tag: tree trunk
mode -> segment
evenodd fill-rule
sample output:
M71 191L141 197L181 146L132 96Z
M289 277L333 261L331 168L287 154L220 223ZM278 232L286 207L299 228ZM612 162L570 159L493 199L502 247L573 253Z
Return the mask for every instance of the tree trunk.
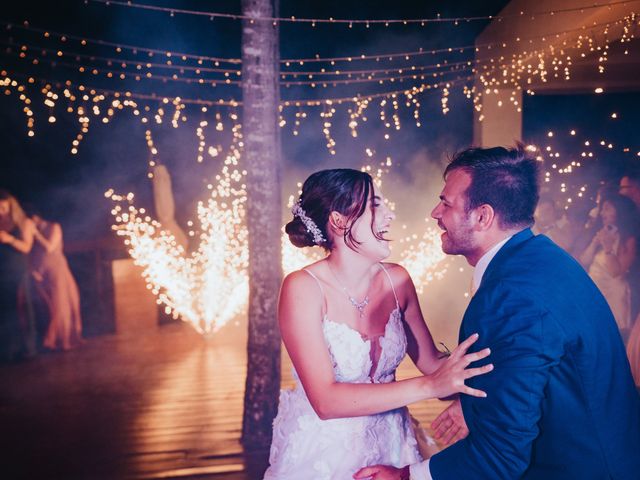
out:
M278 119L279 92L278 77L279 73L278 26L263 18L275 17L278 0L242 0L242 14L251 18L242 22L242 70L244 162L247 172L247 221L248 225L250 293L249 304L248 360L244 407L242 442L247 449L263 449L270 445L272 432L272 422L277 412L280 382L280 338L276 316L277 299L282 276L281 257L281 152Z

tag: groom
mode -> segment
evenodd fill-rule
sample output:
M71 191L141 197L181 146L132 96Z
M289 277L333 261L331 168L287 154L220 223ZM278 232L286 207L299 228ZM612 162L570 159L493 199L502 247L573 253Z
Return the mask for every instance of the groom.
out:
M640 398L635 390L620 334L606 301L582 268L567 254L545 236L534 236L530 229L538 196L538 164L520 147L510 150L499 148L470 149L457 154L445 170L445 186L432 215L442 230L442 247L445 253L464 256L475 269L473 279L475 292L462 321L460 339L478 331L480 335L475 349L491 348L492 373L468 380L469 385L487 392L487 399L464 396L440 416L445 427L456 429L468 426L468 436L427 460L401 469L385 466L365 467L354 478L433 480L462 479L538 479L550 480L625 479L640 478Z

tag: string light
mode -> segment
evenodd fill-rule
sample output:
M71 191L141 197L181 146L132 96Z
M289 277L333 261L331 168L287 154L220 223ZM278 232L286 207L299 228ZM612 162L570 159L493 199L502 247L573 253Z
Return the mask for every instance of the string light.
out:
M116 53L120 54L127 51L133 55L145 54L150 58L158 55L170 58L176 58L182 61L194 60L200 64L206 61L211 62L213 66L218 67L223 63L236 64L241 64L241 59L200 55L183 52L171 51L145 47L139 45L135 45L113 42L101 39L97 39L44 29L31 26L28 21L21 24L16 24L4 21L0 21L0 25L4 25L7 30L12 30L17 29L40 34L45 38L50 39L58 39L65 44L70 40L77 41L81 46L86 47L91 44L99 47L103 47L113 49Z
M344 102L351 104L353 108L349 109L349 126L352 136L357 136L357 130L360 120L367 121L364 112L374 98L382 98L380 116L387 130L385 137L388 141L392 129L400 130L400 116L398 112L400 104L412 109L417 126L421 126L420 120L418 95L430 90L441 89L442 95L443 114L448 111L447 99L452 86L459 83L465 85L463 91L472 96L473 90L463 82L471 81L470 77L455 80L445 83L426 84L408 89L369 95L365 97L345 97L334 99L285 101L281 102L281 109L295 105L297 109L295 119L292 123L294 135L299 131L300 123L307 115L300 107L322 107L321 118L323 122L322 127L328 149L332 155L336 155L336 143L331 131L334 126L333 118L336 113L336 106ZM240 102L223 100L215 101L206 101L195 99L161 97L156 94L144 94L92 88L79 85L74 93L72 81L66 81L64 95L69 103L67 110L76 114L81 127L80 131L73 143L72 154L77 154L79 144L90 125L90 119L87 113L91 111L96 117L101 115L101 104L109 101L114 102L107 110L107 114L102 116L103 123L110 121L115 111L128 106L144 125L149 121L147 115L141 115L137 101L150 100L161 104L153 117L157 124L162 124L167 104L173 104L174 110L171 122L173 127L177 128L178 123L187 121L186 105L198 105L206 107L221 106L236 108ZM207 151L213 158L221 152L220 145L213 145ZM52 101L53 95L57 95L50 85L46 91L46 101ZM385 109L388 102L392 106L391 121L386 119ZM204 149L198 153L198 162L204 161ZM478 108L482 106L474 96L474 105ZM83 100L79 106L71 107L79 99ZM222 124L217 120L215 128L220 128ZM282 126L287 124L284 116ZM148 104L143 110L149 111ZM119 100L124 97L124 101Z
M3 70L1 74L3 78L0 82L0 86L4 88L5 95L11 95L12 91L14 90L19 93L19 100L24 103L23 111L27 119L27 136L32 137L35 135L34 126L35 121L33 112L30 106L31 104L31 100L24 92L26 91L26 87L15 80L7 76L7 72ZM30 83L34 83L31 80Z
M145 139L150 152L151 156L148 162L149 170L148 174L148 178L153 178L153 171L154 167L158 164L156 157L158 155L158 151L155 146L154 143L151 130L145 130Z
M326 107L320 112L320 116L322 120L323 130L322 130L326 140L326 146L328 150L331 155L336 155L335 147L336 143L331 133L332 122L332 118L336 111L334 107L329 102Z
M228 77L229 73L239 74L239 70L209 69L218 72L224 72L225 78L219 78L205 77L201 75L204 69L192 67L199 77L185 77L177 74L165 75L149 71L151 64L144 64L147 69L146 73L138 70L132 72L125 69L132 65L142 67L142 63L134 63L120 62L119 66L126 71L120 71L110 68L98 67L88 67L69 62L44 58L38 58L38 63L45 63L55 67L68 67L84 74L89 74L94 76L101 75L111 78L125 80L131 77L138 82L142 80L155 80L165 82L179 82L209 86L228 85L240 85L240 80L234 80ZM312 80L281 80L280 84L285 87L308 85L312 87L335 87L339 85L350 85L366 83L383 84L389 82L402 82L406 80L425 80L428 76L423 73L416 73L428 69L441 69L429 75L433 78L442 78L445 74L474 70L469 66L472 62L461 62L455 65L443 64L413 67L406 69L415 73L403 74L405 69L400 68L397 75L378 77L374 69L368 74L362 72L354 79L349 71L325 72L326 75L345 75L350 78L333 78L320 81ZM113 65L113 59L106 57L82 56L94 60L101 60ZM186 67L168 66L160 64L152 64L157 68L166 68L175 67L182 71ZM74 55L60 50L60 57ZM21 58L27 58L27 49L20 53ZM37 54L34 49L28 50L32 56ZM296 72L289 72L281 75L296 75ZM392 72L396 70L386 69L377 71ZM11 51L5 51L4 55L11 55ZM306 76L313 78L313 73Z
M342 69L338 68L334 70L323 67L319 70L307 71L296 70L290 71L280 71L281 78L293 77L294 78L307 76L310 79L317 77L330 76L328 77L346 76L350 78L354 76L358 76L363 77L380 73L386 75L396 73L399 75L406 74L410 72L421 72L429 70L434 70L447 69L453 71L458 71L463 70L467 67L472 67L474 63L470 60L466 60L457 62L450 62L446 60L432 64L399 66L391 68L351 69Z
M530 66L524 67L523 57L532 53L526 52L513 56L511 64L499 63L493 57L485 64L476 61L471 71L479 75L480 81L487 87L495 87L504 83L511 83L515 88L509 100L515 106L517 111L521 111L521 107L518 103L516 92L522 89L523 73L530 75L525 81L530 84L531 76L537 74L544 83L547 75L543 51L538 51L539 69L532 71ZM475 90L474 87L469 88L465 83L463 87L463 93L468 96L470 92L476 109L480 109L482 105L482 96L491 93L492 88L485 88L485 92ZM311 80L307 81L285 82L286 86L307 84L313 88L319 86L326 88L330 86L338 86L338 81L331 83L326 81L319 83ZM634 16L627 16L613 24L622 24L625 30L622 41L633 36L628 25L635 22ZM204 79L180 78L175 74L171 77L155 75L162 81L176 80L180 81L204 83ZM445 86L442 90L443 113L448 113L448 104L449 86ZM374 76L365 79L340 79L339 83L348 84L361 83L374 80ZM564 72L565 78L569 78L569 72L570 56L567 56ZM584 42L581 34L578 44L578 48L582 44L594 45L591 37L588 42ZM353 98L331 99L331 101L339 104L344 101L353 101ZM303 103L309 106L314 106L314 101L294 101L299 105ZM381 80L393 82L397 80L402 81L403 78L389 77ZM552 64L562 64L562 60L554 57L551 61ZM408 75L409 79L416 80L422 78L416 75ZM436 83L426 86L435 89L441 87ZM109 77L113 76L115 72L110 70L105 73ZM224 84L231 84L235 82L227 78ZM98 69L94 68L91 72L97 75ZM611 25L607 24L604 27L607 32ZM534 92L529 88L526 93L533 94ZM82 66L79 71L89 71ZM171 57L171 53L167 51L166 56ZM189 57L183 54L182 58L186 59ZM482 68L482 73L478 72L478 68ZM65 42L67 37L61 37ZM122 73L119 78L125 78ZM154 77L149 72L147 76ZM315 102L316 107L321 103ZM122 51L118 46L117 51ZM500 105L502 100L497 100ZM448 51L454 51L451 47ZM366 58L363 54L360 58ZM476 46L476 51L480 48ZM212 81L212 85L217 84Z
M310 24L313 28L318 24L344 24L351 28L355 25L364 25L367 29L372 25L380 25L386 27L393 25L404 25L417 24L421 26L432 23L451 23L456 26L463 22L495 20L500 21L510 18L525 17L537 17L552 16L563 13L580 12L596 8L602 8L601 4L595 3L588 5L541 11L526 12L522 11L516 13L497 16L492 15L457 17L442 17L439 13L436 17L417 19L413 18L399 19L337 19L332 17L325 19L299 18L295 16L285 17L265 17L258 19L252 16L239 14L182 9L137 3L132 1L108 0L86 0L108 6L112 5L167 13L172 17L177 13L185 15L203 16L212 20L218 18L237 20L243 20L271 22L275 25L281 22ZM605 6L623 5L635 2L639 0L623 0L609 3Z
M124 44L83 37L31 27L26 21L23 25L16 25L0 21L0 25L4 25L9 29L19 28L27 31L41 33L46 38L59 38L65 43L70 39L79 41L81 45L85 46L90 43L100 46L113 47L118 54L126 50L135 55L142 51L149 56L160 55L179 59L183 61L196 60L200 66L206 61L211 62L217 67L222 63L240 64L242 59L205 56L188 53L146 48L141 46ZM337 57L323 57L317 56L309 58L297 58L281 59L281 64L285 67L296 65L300 66L306 63L321 62L333 65L337 62L350 62L374 60L378 62L385 60L392 61L397 60L409 60L414 57L426 55L432 55L462 53L466 51L472 51L478 53L484 50L490 51L499 47L506 48L508 44L502 41L482 44L448 47L437 49L420 49L416 51L379 54L365 54ZM581 31L585 30L585 26L577 28L548 33L544 35L536 35L517 39L516 44L541 39L545 41L549 37ZM628 41L633 35L628 24L623 24L623 40ZM611 23L594 24L590 26L592 30L599 27L607 29L612 25L617 25L622 23L618 20Z
M510 61L504 59L500 63L493 60L481 66L481 71L477 72L483 91L475 93L478 100L482 97L496 93L507 86L513 86L516 92L522 90L524 85L531 85L536 77L543 83L547 83L550 73L547 65L555 66L566 65L564 70L565 80L569 78L569 67L572 63L571 56L566 53L570 49L576 49L582 57L588 52L602 48L608 48L609 42L608 36L604 36L604 47L595 44L595 34L600 28L604 32L608 31L612 25L619 25L625 27L638 24L638 17L634 13L610 23L594 24L591 28L594 33L590 36L580 34L574 44L570 45L567 40L562 41L562 47L557 53L555 47L551 45L532 51L524 51L512 54ZM624 32L620 41L625 41L633 36L628 28L624 28ZM517 111L521 111L521 106L517 105L516 96L513 91L510 100L515 106ZM553 77L560 78L559 70L554 70ZM525 92L531 95L535 92L529 87ZM597 93L602 93L603 89L599 87L593 90ZM585 30L584 26L573 31ZM502 105L502 100L497 100L498 105ZM565 31L565 35L571 31ZM561 34L557 34L558 39Z
M419 102L415 96L427 90L441 90L442 114L449 112L448 99L453 85L462 84L464 95L472 99L476 110L481 112L483 98L504 88L504 84L511 84L514 88L508 101L521 112L518 93L522 88L521 83L530 83L534 75L538 75L541 81L545 82L549 73L547 65L552 65L555 72L563 68L565 78L569 78L569 65L571 65L571 55L562 54L561 58L554 54L554 49L550 47L552 57L547 60L545 48L513 54L510 63L502 56L493 57L474 62L460 62L459 66L465 68L473 64L471 71L477 75L484 89L477 89L466 85L474 76L458 77L446 82L437 81L409 89L348 97L328 98L317 100L300 99L296 100L284 100L281 105L281 111L284 107L295 105L299 110L302 106L313 107L322 107L323 130L329 151L335 156L335 140L332 135L333 117L336 112L335 106L344 103L354 104L349 110L349 126L352 136L357 136L358 121L364 107L375 98L381 98L381 120L389 131L384 135L387 141L390 137L391 122L387 121L384 109L388 99L393 107L392 116L393 126L396 130L400 129L399 103L396 95L402 95L406 98L404 105L408 108L413 108L416 126L420 126ZM331 73L323 69L317 74L346 75L351 78L318 82L314 80L296 81L282 81L283 85L310 85L311 87L372 82L381 83L385 81L401 81L406 78L414 80L423 79L424 75L411 74L403 75L406 70L402 67L397 70L398 76L376 78L375 73L370 73L367 78L352 78L350 72L337 69ZM171 100L175 108L172 123L175 129L180 120L186 121L186 115L180 114L187 104L212 105L237 105L241 103L233 100L222 100L215 102L176 97ZM632 15L604 25L604 32L608 32L612 24L622 25L624 32L620 42L625 42L634 36L630 26L637 23L636 16ZM77 68L79 72L97 74L106 73L107 77L125 79L126 75L111 69L101 69L76 65L58 61L57 65L66 65ZM85 104L75 108L82 129L75 142L71 153L77 153L77 145L87 131L90 123L89 116L85 114L88 108ZM141 78L168 81L204 82L203 78L182 78L175 74L171 76L153 74L148 72ZM592 50L601 48L596 42L593 35L579 35L576 45L572 47ZM101 102L105 100L105 90L91 89L94 98L91 110L95 115L99 115ZM131 98L157 100L158 94L147 95L127 92L124 94ZM299 132L300 119L305 117L298 110L293 126L294 136ZM114 112L114 108L107 108L107 113L101 119L105 124L110 121ZM49 122L55 122L52 105L56 103L50 98L46 98L50 108ZM163 52L167 59L167 66L173 67L174 52ZM160 107L154 117L157 123L161 123L164 113L164 108ZM25 59L29 49L25 44L20 49L20 56ZM58 38L63 44L69 41L70 36L63 35ZM65 55L65 49L56 49L56 55L60 57ZM284 127L288 120L281 114L280 126ZM239 82L226 78L225 84L236 84ZM81 97L85 103L89 100L87 94L83 93ZM216 146L209 151L214 154L220 150ZM445 72L439 71L432 74L441 77ZM180 58L185 61L190 57L184 53ZM538 63L526 61L525 58L534 58ZM51 32L44 32L45 38L51 38ZM149 120L144 115L141 120L144 124ZM594 25L591 31L595 32L600 25ZM420 69L420 66L413 65L410 70ZM25 111L29 117L33 114L30 109ZM120 54L122 49L119 45L115 50ZM364 59L368 56L362 55L354 59ZM202 57L197 55L198 63L202 63ZM562 44L567 48L571 48L566 41ZM497 102L500 107L503 101L498 98ZM435 66L439 69L447 62ZM203 161L202 150L198 158ZM80 44L86 45L87 41L83 39ZM388 57L398 56L404 54L392 54ZM29 25L25 23L24 28L31 29ZM529 88L526 93L535 93ZM167 97L163 97L163 102L168 102ZM46 49L50 54L54 49ZM142 63L138 61L137 66L141 67ZM455 51L451 48L441 50ZM74 111L70 104L68 110ZM363 76L365 70L359 70ZM603 47L608 49L608 42ZM411 58L406 54L405 59ZM314 74L307 72L310 77ZM128 65L123 61L121 65Z
M355 103L356 109L348 109L350 120L348 125L351 131L352 137L356 138L358 135L357 130L358 124L358 120L362 119L363 123L367 121L367 117L364 116L364 111L368 108L369 104L369 99L357 99Z
M120 66L122 69L133 68L138 71L151 68L164 69L183 71L191 71L197 74L206 73L215 73L241 76L241 70L237 69L209 67L203 65L203 60L198 58L198 65L184 65L186 64L175 65L172 60L168 60L164 63L146 61L88 54L62 49L54 49L28 43L17 43L11 40L4 42L0 42L0 45L7 47L7 51L14 47L18 47L22 51L37 51L43 56L50 54L59 57L70 57L77 61L83 59L94 62L98 61L104 63L109 67L114 66Z
M596 191L593 187L576 177L576 173L587 164L595 166L595 162L602 161L601 154L605 156L609 152L616 149L614 143L605 139L601 139L597 142L588 139L579 141L581 145L588 148L579 153L570 151L564 154L552 145L548 145L542 150L533 145L528 145L527 150L537 154L537 159L545 164L544 181L560 200L565 211L576 206L578 202L586 198L589 191ZM630 147L617 148L622 155L629 155L631 151ZM573 137L574 141L578 133L576 129L568 129L568 137ZM549 131L546 136L549 139L557 139L557 132ZM563 158L567 158L561 164Z

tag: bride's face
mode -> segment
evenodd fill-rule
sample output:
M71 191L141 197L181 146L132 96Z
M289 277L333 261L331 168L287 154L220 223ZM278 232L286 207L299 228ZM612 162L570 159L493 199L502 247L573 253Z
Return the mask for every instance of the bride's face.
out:
M353 239L361 243L357 245L357 252L362 255L369 257L376 261L382 260L388 257L390 253L389 241L384 239L395 216L385 202L382 193L379 189L375 189L368 201L368 204L363 215L354 222L352 228Z

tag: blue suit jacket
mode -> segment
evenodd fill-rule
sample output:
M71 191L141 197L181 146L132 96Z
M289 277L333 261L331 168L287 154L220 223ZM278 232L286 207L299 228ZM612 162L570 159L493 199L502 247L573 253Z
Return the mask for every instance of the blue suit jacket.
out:
M487 392L488 398L462 397L462 408L470 433L468 437L432 457L429 467L434 480L459 479L542 479L547 480L640 479L640 399L634 385L624 347L612 314L604 298L580 265L545 236L535 236L527 229L513 236L491 261L462 321L460 340L477 331L481 335L473 350L491 347L492 353L489 359L495 366L494 372L466 381L469 385Z

